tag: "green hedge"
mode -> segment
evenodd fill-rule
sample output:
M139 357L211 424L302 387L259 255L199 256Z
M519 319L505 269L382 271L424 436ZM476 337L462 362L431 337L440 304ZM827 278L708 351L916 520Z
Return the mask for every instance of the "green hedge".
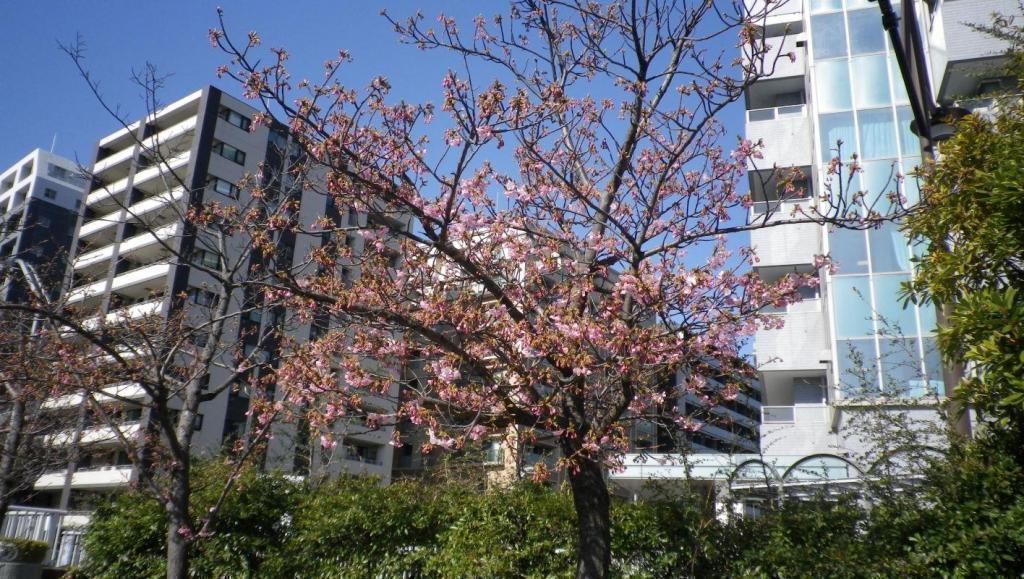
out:
M937 465L919 487L885 497L867 511L853 498L790 501L758 518L719 522L704 496L674 487L658 489L654 499L636 503L612 502L614 576L635 578L682 577L841 577L1020 576L1024 569L1024 470L1010 456L1008 445L983 442L952 449L950 461ZM192 554L192 575L204 577L513 577L572 577L575 555L575 518L569 493L528 484L486 492L471 484L436 484L404 480L385 487L370 479L344 478L313 489L280 476L246 473L226 503L214 534L197 542ZM163 509L153 499L130 493L98 511L85 541L89 559L81 574L94 577L163 577ZM197 471L195 513L205 512L214 499L223 468L210 464Z

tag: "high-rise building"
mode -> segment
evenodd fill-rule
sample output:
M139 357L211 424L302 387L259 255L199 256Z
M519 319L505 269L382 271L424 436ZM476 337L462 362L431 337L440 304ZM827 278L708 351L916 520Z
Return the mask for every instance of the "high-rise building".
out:
M73 240L75 226L82 201L86 181L74 162L46 151L37 149L0 174L0 259L18 258L31 266L50 299L55 299L59 294ZM2 301L22 301L27 298L29 289L19 275L4 275L0 295Z
M806 291L805 299L778 312L785 320L784 329L759 331L753 346L766 390L761 450L774 455L829 453L846 456L868 453L863 437L847 428L868 402L882 402L914 421L934 420L934 402L946 391L941 361L935 346L936 313L933 306L905 305L898 292L913 274L912 257L924 248L910 244L893 223L862 231L804 223L755 230L750 238L759 258L758 272L769 280L792 272L819 273L820 288ZM911 174L922 161L921 142L911 130L912 113L904 82L877 3L860 0L788 0L762 26L764 41L784 56L768 75L751 86L746 95L746 137L764 142L764 157L751 167L750 188L755 198L753 218L769 212L771 220L792 220L792 207L864 192L865 203L884 214L897 194L912 206L919 198L918 184ZM914 1L937 102L970 104L978 96L1006 84L990 66L1006 46L967 25L988 23L994 12L1012 14L1019 10L1014 2L995 0ZM855 152L861 171L830 174L830 163L837 157L848 163ZM815 272L814 255L829 253L839 269ZM788 178L804 194L787 194L780 182ZM791 167L800 171L795 177L786 173Z
M930 437L940 419L936 403L945 393L944 370L935 347L936 312L933 306L904 305L898 290L913 273L913 256L924 249L907 241L893 224L861 231L793 222L753 231L750 240L758 256L757 271L768 281L793 272L820 275L818 288L803 288L803 300L775 312L785 321L784 328L759 331L752 347L762 380L760 450L747 454L699 454L686 459L669 455L627 455L624 471L609 475L614 488L635 493L650 479L694 478L755 495L770 487L798 494L826 483L839 488L856 484L882 458L867 424L888 424ZM771 3L771 15L759 24L759 35L771 48L766 73L745 94L747 139L764 142L763 156L750 164L751 217L783 222L795 219L794 208L865 191L867 204L883 213L897 194L913 205L919 198L918 182L910 174L922 161L921 143L910 127L913 117L904 81L882 20L878 3L867 0L785 0ZM996 67L1005 57L1006 44L971 26L989 24L993 14L1018 15L1020 8L1014 0L912 0L925 53L923 59L936 103L986 112L988 93L1014 86ZM848 163L855 152L861 171L830 176L830 163L838 156ZM838 263L837 271L817 270L814 256L828 254ZM758 14L766 1L749 0Z
M252 187L243 186L246 179L278 194L296 196L300 206L295 217L306 224L326 215L353 228L345 243L359 243L358 227L366 225L364 216L334 207L330 196L306 186L289 183L290 176L280 169L300 156L284 128L256 123L255 109L213 87L205 87L98 141L91 173L92 181L81 209L66 299L67 305L92 318L121 321L153 316L191 315L217 303L209 275L197 265L216 269L223 259L244 268L258 267L259 253L245 253L246 241L229 240L219 252L184 219L190 203L215 202L223 206L249 206ZM324 474L370 474L388 481L391 470L390 430L347 432L332 449L307 443L318 436L297 424L281 424L267 445L266 466L303 475L313 468ZM262 306L260 291L249 288L232 295L224 344L236 345L245 358L276 365L280 340L258 338L271 334L270 329L283 327L287 312ZM109 424L97 421L82 432L83 456L72 477L72 490L105 492L123 487L134 472L120 440ZM241 380L202 403L193 443L196 454L213 457L252 426L248 380ZM136 384L111 385L116 399L97 398L121 416L120 433L129 437L146 428L149 417L146 393ZM299 264L326 236L273 232L277 263ZM70 426L83 398L78 394L46 401L48 411L67 414ZM223 359L209 369L208 384L224 384L236 372L227 349ZM311 324L289 323L286 330L291 338L301 343L323 329L326 320ZM41 476L34 488L57 496L66 483L64 471ZM53 440L72 441L68 432Z

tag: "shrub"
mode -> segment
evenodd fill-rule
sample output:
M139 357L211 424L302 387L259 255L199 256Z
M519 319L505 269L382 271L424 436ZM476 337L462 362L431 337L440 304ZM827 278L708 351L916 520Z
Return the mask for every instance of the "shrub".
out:
M41 563L45 558L49 546L47 542L20 538L4 537L0 537L0 542L13 546L17 554L15 559L20 562L31 563Z

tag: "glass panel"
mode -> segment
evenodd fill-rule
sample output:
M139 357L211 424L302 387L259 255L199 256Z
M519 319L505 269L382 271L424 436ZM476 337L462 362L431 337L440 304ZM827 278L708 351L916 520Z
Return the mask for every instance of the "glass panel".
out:
M861 337L874 335L874 327L872 321L873 314L870 302L870 296L867 276L836 276L832 278L833 285L833 301L836 313L836 331L839 338Z
M877 7L867 9L847 12L850 38L850 49L853 54L859 54L875 52L883 52L885 48L885 33L881 21L881 14ZM883 73L885 66L883 61L882 67ZM856 69L859 77L860 71Z
M890 73L893 84L893 93L895 102L900 103L907 103L909 100L905 85L902 78L898 64L895 57L889 57L889 63Z
M924 376L922 372L917 339L882 338L879 342L880 357L883 385L883 390L889 396L908 396L919 397L925 393L925 387Z
M842 9L842 0L810 0L810 9L812 13L815 13L823 11L838 10Z
M914 119L912 111L909 106L897 107L897 114L901 153L904 155L916 156L921 154L920 142L918 138L911 130L911 123Z
M923 338L925 369L927 380L927 387L932 391L928 394L944 392L944 384L942 376L942 371L943 367L940 354L937 348L936 340L933 338Z
M836 228L829 235L830 253L833 260L838 266L838 273L845 274L867 273L868 261L865 244L864 231Z
M875 110L861 111L857 113L860 130L860 153L865 158L895 157L898 153L897 138L892 111L888 108Z
M905 198L905 203L909 206L917 204L920 199L920 178L914 174L921 163L921 158L903 158L903 171L904 177L902 183L902 193Z
M828 112L852 109L851 92L847 60L822 61L816 65L815 84L815 90L818 95L818 102L821 112Z
M899 296L899 292L903 283L909 281L909 275L883 275L874 276L872 280L875 292L876 311L879 319L879 334L887 336L914 335L918 334L914 307L909 303L907 308L902 308L902 300Z
M909 251L906 238L898 229L896 225L890 222L877 229L871 229L868 233L870 246L871 266L873 272L878 273L905 271L910 271Z
M846 37L843 13L836 13L812 16L813 55L815 59L832 58L846 56Z
M851 398L877 395L878 387L877 365L874 338L864 340L837 340L838 375L839 389L842 398Z
M852 58L850 66L857 78L856 89L856 104L858 108L867 108L884 106L890 104L889 82L885 55L870 55Z
M898 175L900 171L900 165L894 160L884 160L864 162L861 180L865 196L864 200L865 208L884 215L890 213L898 206L892 198L898 190Z
M918 308L920 321L921 333L924 334L934 334L937 328L936 307L934 304L929 303Z
M837 142L842 142L841 151L842 157L848 159L856 148L853 120L853 115L849 113L834 113L819 116L819 124L821 136L821 155L823 160L829 160L837 156Z
M757 109L748 111L748 121L752 122L759 121L771 120L775 118L775 108L766 108L764 109Z

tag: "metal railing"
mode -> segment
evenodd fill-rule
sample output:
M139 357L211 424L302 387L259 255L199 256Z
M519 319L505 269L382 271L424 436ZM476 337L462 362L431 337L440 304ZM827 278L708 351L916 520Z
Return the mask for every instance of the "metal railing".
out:
M748 122L765 121L786 118L803 117L806 113L806 104L798 104L796 105L788 105L766 108L748 110L746 113Z
M82 540L85 530L79 526L65 526L65 518L70 517L81 520L81 513L73 513L61 510L22 506L12 506L7 513L0 531L0 535L5 537L26 539L46 542L49 546L43 563L50 566L61 567L78 564L83 560Z

